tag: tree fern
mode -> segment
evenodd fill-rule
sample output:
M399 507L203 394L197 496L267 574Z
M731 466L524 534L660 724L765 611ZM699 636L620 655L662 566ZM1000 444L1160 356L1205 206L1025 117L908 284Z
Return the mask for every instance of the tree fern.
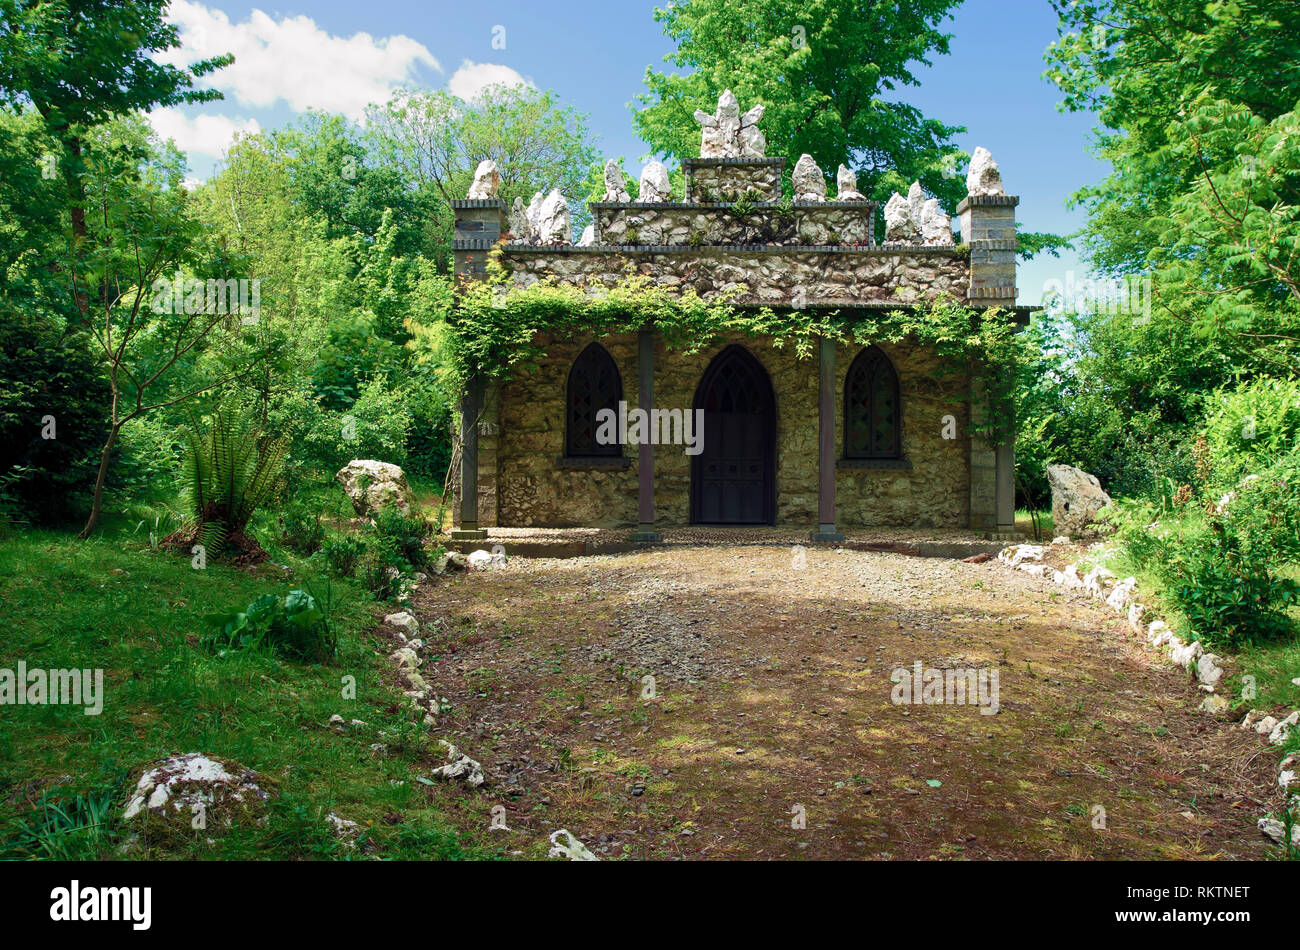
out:
M253 414L222 404L213 413L210 425L205 428L193 417L184 435L185 450L180 473L180 493L189 518L189 527L196 542L213 552L219 551L234 536L241 534L256 511L271 499L282 470L288 448L283 440L265 435Z

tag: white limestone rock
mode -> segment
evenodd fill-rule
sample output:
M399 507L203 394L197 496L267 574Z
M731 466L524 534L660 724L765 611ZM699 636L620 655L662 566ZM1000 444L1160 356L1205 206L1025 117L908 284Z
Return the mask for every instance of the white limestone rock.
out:
M740 128L738 135L738 157L745 158L765 158L766 142L765 134L757 126L764 113L764 107L761 103L756 105L742 116Z
M914 181L909 188L907 199L912 219L919 231L922 222L926 197L923 189L918 181Z
M740 115L739 104L731 90L726 89L719 98L716 111L713 115L698 109L693 116L702 129L700 156L704 158L765 158L766 141L765 136L757 127L764 114L764 105L757 104L744 114Z
M467 199L489 199L497 197L500 185L500 175L496 163L490 159L485 159L479 163L475 172L474 179L467 194Z
M837 201L867 201L866 196L859 192L856 173L841 163L838 168L837 175Z
M504 567L506 563L506 557L504 553L498 551L490 552L486 550L475 550L466 559L468 568L474 570L489 570Z
M554 245L570 244L572 239L572 231L570 211L567 202L558 189L553 189L541 203L533 223L538 241L543 244Z
M975 196L1005 195L1005 190L998 165L988 150L978 146L972 156L966 182L968 195Z
M998 560L1012 567L1019 567L1024 561L1041 561L1044 551L1043 546L1028 544L1019 544L1003 549L998 556Z
M886 204L884 211L886 226L885 240L889 243L915 243L918 233L918 228L912 216L909 201L895 192Z
M1136 578L1128 577L1114 585L1106 599L1106 604L1119 613L1125 613L1134 593L1137 583Z
M925 201L922 207L920 226L920 241L927 246L952 246L954 243L951 217L941 210L939 199L932 198Z
M1300 711L1296 711L1278 723L1270 732L1268 740L1271 745L1282 745L1287 741L1291 729L1300 724Z
M187 753L158 761L142 773L123 811L122 820L129 821L146 814L188 832L196 815L202 814L205 821L228 827L236 820L264 820L265 804L272 796L263 786L266 782L258 773L225 759L200 753Z
M1211 690L1215 689L1223 677L1224 673L1222 666L1223 661L1220 656L1210 653L1205 653L1198 658L1196 666L1196 675L1199 682Z
M390 654L390 659L398 666L399 670L414 670L418 669L422 662L414 650L407 647L403 647Z
M384 623L396 627L409 638L416 638L419 633L419 624L417 619L407 611L403 611L385 615Z
M628 203L632 200L626 188L624 173L620 165L613 159L609 159L606 163L604 171L605 193L603 201L607 202Z
M559 829L548 836L552 846L548 852L548 857L555 858L566 858L571 861L596 861L600 859L566 829Z
M661 162L651 161L643 170L640 180L639 196L636 203L663 203L672 201L671 185L667 168Z
M521 197L516 196L509 214L507 227L511 238L518 243L529 243L534 236L527 209L524 205Z
M1104 599L1108 593L1115 580L1114 573L1099 565L1091 569L1083 578L1084 591L1095 598Z
M1180 641L1171 641L1170 660L1185 670L1189 670L1204 652L1202 645L1199 641L1193 641L1185 644Z
M480 763L463 754L452 744L444 740L438 740L438 744L446 751L446 764L430 772L432 776L449 780L459 780L472 787L478 787L484 784L485 776Z
M576 246L581 246L583 247L595 245L595 228L594 224L588 224L584 229Z
M1277 843L1283 843L1285 834L1285 826L1282 821L1272 818L1260 818L1257 824L1262 833ZM1300 848L1300 820L1292 824L1291 835L1291 843L1293 847Z
M824 174L811 155L804 153L797 162L792 174L792 183L795 201L820 202L826 200L827 188Z
M357 514L363 517L372 517L385 507L391 505L395 506L404 514L409 514L415 501L414 497L403 471L399 466L374 460L352 460L336 474L336 478L351 501Z
M1098 532L1095 526L1099 512L1111 502L1111 497L1103 490L1097 477L1072 466L1059 464L1048 466L1047 473L1052 495L1052 508L1055 530L1074 537L1095 536Z
M1200 710L1208 715L1215 716L1219 716L1229 710L1230 704L1228 700L1220 695L1212 695L1205 697L1199 706Z

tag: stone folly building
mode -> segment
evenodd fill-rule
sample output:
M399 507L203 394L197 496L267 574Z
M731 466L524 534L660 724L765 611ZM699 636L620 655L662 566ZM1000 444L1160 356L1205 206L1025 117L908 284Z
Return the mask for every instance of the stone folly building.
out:
M840 540L842 528L894 526L964 528L1003 534L1014 528L1014 450L967 435L973 382L961 372L939 373L939 358L925 347L884 342L863 346L822 342L815 359L801 359L774 339L735 336L690 355L668 349L651 325L635 333L598 338L580 332L541 340L546 354L539 365L504 382L472 380L462 401L461 458L455 512L458 539L481 538L488 527L629 527L637 540L657 540L661 528L696 524L807 526L814 540ZM760 105L743 114L729 91L714 114L695 113L702 127L701 157L684 161L685 196L675 201L664 165L653 161L642 174L638 201L631 202L620 167L607 164L605 200L589 204L593 223L573 245L568 205L556 190L509 209L497 195L499 173L491 161L481 164L467 199L455 202L454 263L458 280L482 279L489 250L498 245L515 286L547 279L584 288L611 287L629 267L669 290L692 288L703 298L739 287L737 306L883 312L948 297L973 307L1015 306L1016 198L1005 194L997 166L983 148L976 151L967 180L969 195L958 207L962 244L955 244L950 218L916 186L886 204L886 243L874 242L874 204L857 191L855 175L841 165L834 198L813 158L804 154L792 171L794 203L781 202L786 159L765 157ZM662 411L657 419L703 435L695 447L648 432L604 426L637 406Z

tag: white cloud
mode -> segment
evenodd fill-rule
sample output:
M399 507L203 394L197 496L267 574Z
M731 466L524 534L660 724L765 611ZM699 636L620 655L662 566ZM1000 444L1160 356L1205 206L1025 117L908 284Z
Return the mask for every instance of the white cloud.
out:
M150 122L161 139L173 139L181 150L191 155L198 154L215 157L221 156L230 146L237 132L255 134L261 130L257 119L249 118L241 121L221 115L187 115L175 108L160 108L149 114Z
M167 18L178 26L183 47L166 52L159 60L179 66L228 52L235 55L235 63L199 81L229 94L244 106L264 108L283 100L296 111L314 108L341 113L360 121L368 104L386 102L395 87L413 79L419 64L441 72L442 67L424 45L404 35L376 38L365 32L347 38L330 35L307 16L286 17L276 20L256 8L245 21L232 24L225 13L188 0L172 0Z
M521 86L535 88L533 83L508 66L489 63L476 63L466 59L450 78L447 89L454 95L465 100L471 100L490 85Z

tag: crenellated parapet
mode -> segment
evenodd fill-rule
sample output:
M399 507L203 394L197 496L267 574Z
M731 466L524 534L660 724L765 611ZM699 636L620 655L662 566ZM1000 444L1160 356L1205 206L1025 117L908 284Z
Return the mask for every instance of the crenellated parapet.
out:
M588 204L593 220L575 244L568 201L557 191L538 192L527 205L518 197L509 209L497 195L501 175L490 160L479 165L468 199L452 203L456 215L455 274L473 278L485 273L487 250L500 243L505 264L519 285L547 278L585 286L612 285L630 266L669 289L690 288L705 296L744 286L741 301L790 306L887 306L949 297L987 306L1015 303L1016 198L1005 194L997 165L983 148L976 151L967 180L969 195L959 206L962 247L954 240L951 217L915 182L906 196L895 193L884 209L885 243L879 245L874 231L878 206L859 192L854 171L840 164L831 196L826 176L811 155L803 155L791 171L787 190L785 158L764 156L760 106L743 113L728 90L713 114L696 113L701 126L701 157L683 160L685 194L674 196L667 167L654 160L643 169L635 201L618 162L606 163L603 200Z

